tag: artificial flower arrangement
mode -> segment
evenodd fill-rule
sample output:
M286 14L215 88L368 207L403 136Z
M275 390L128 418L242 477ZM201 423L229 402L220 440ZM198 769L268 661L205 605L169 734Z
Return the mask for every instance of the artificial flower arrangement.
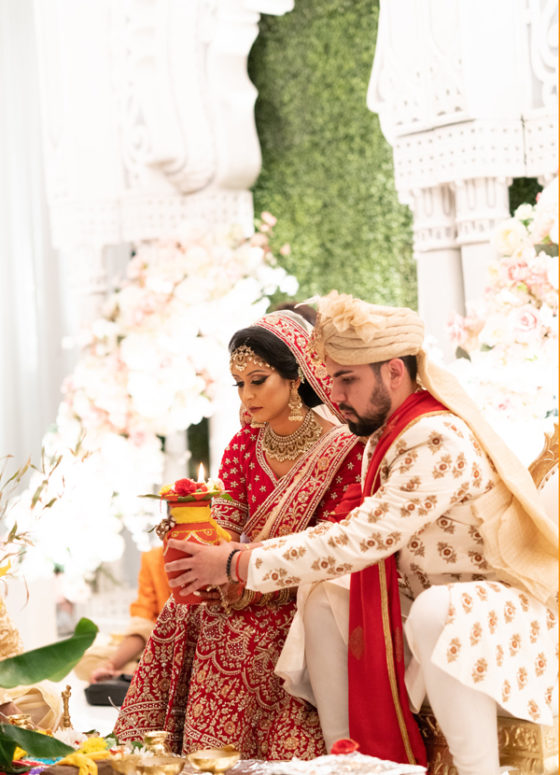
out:
M558 178L541 192L535 205L523 204L517 208L513 216L497 228L494 238L497 256L489 268L488 284L483 299L467 303L467 316L455 315L449 324L449 333L457 348L457 360L448 365L484 412L487 418L525 463L529 463L540 450L544 432L548 431L553 417L557 417L558 325Z
M157 511L136 497L162 479L165 460L161 438L178 438L190 426L212 415L221 387L229 384L227 345L233 319L240 328L249 325L266 311L269 301L267 297L279 289L292 296L297 290L297 281L278 265L269 244L275 220L271 214L263 213L252 235L238 226L188 223L162 238L136 244L124 276L117 282L99 315L74 343L82 348L75 368L65 380L55 428L47 432L43 440L47 461L61 458L51 484L40 491L40 502L47 505L56 491L57 498L43 524L35 522L29 507L40 481L33 479L14 504L13 520L38 537L26 557L24 572L29 580L48 575L54 565L64 568L62 594L73 602L86 600L99 565L117 560L124 550L123 524L141 552L153 545L147 530L159 521Z

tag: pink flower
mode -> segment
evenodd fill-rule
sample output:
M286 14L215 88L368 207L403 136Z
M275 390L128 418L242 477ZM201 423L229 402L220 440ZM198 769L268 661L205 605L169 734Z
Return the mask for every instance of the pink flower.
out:
M451 341L455 342L459 345L463 344L466 338L466 331L465 318L456 313L450 317L448 324L448 331Z
M514 314L514 330L520 334L527 334L535 331L540 323L538 314L535 309L527 305L516 310Z
M261 218L264 223L272 227L276 225L277 221L276 217L274 217L271 213L267 211L263 211L261 214Z

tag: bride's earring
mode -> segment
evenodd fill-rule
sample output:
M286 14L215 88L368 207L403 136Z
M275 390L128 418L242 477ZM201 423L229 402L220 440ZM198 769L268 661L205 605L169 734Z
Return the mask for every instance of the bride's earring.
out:
M303 408L303 403L299 395L297 387L293 382L290 388L290 395L288 403L290 411L288 419L293 422L301 421L304 419Z

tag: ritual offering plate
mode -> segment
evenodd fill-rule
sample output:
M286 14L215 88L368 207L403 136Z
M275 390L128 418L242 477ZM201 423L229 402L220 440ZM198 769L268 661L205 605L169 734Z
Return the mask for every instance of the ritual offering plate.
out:
M235 749L232 745L228 745L221 748L214 748L202 749L186 755L191 765L199 770L216 774L225 772L235 765L240 760L240 752Z
M111 766L114 770L122 775L178 775L184 767L185 763L185 759L181 757L172 755L166 756L148 756L140 754L129 754L121 757L116 757L110 760Z

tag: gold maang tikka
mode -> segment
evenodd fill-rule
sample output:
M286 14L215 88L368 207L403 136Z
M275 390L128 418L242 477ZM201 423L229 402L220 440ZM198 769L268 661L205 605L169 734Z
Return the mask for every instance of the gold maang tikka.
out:
M232 352L230 360L230 371L235 372L244 372L250 362L261 368L266 368L273 369L270 365L264 361L247 345L241 345ZM266 423L261 423L251 420L250 423L251 427L256 428L262 428Z
M230 369L233 373L234 370L243 371L247 368L248 362L252 362L257 366L261 368L272 368L269 364L264 361L247 345L241 345L232 352L230 359Z

